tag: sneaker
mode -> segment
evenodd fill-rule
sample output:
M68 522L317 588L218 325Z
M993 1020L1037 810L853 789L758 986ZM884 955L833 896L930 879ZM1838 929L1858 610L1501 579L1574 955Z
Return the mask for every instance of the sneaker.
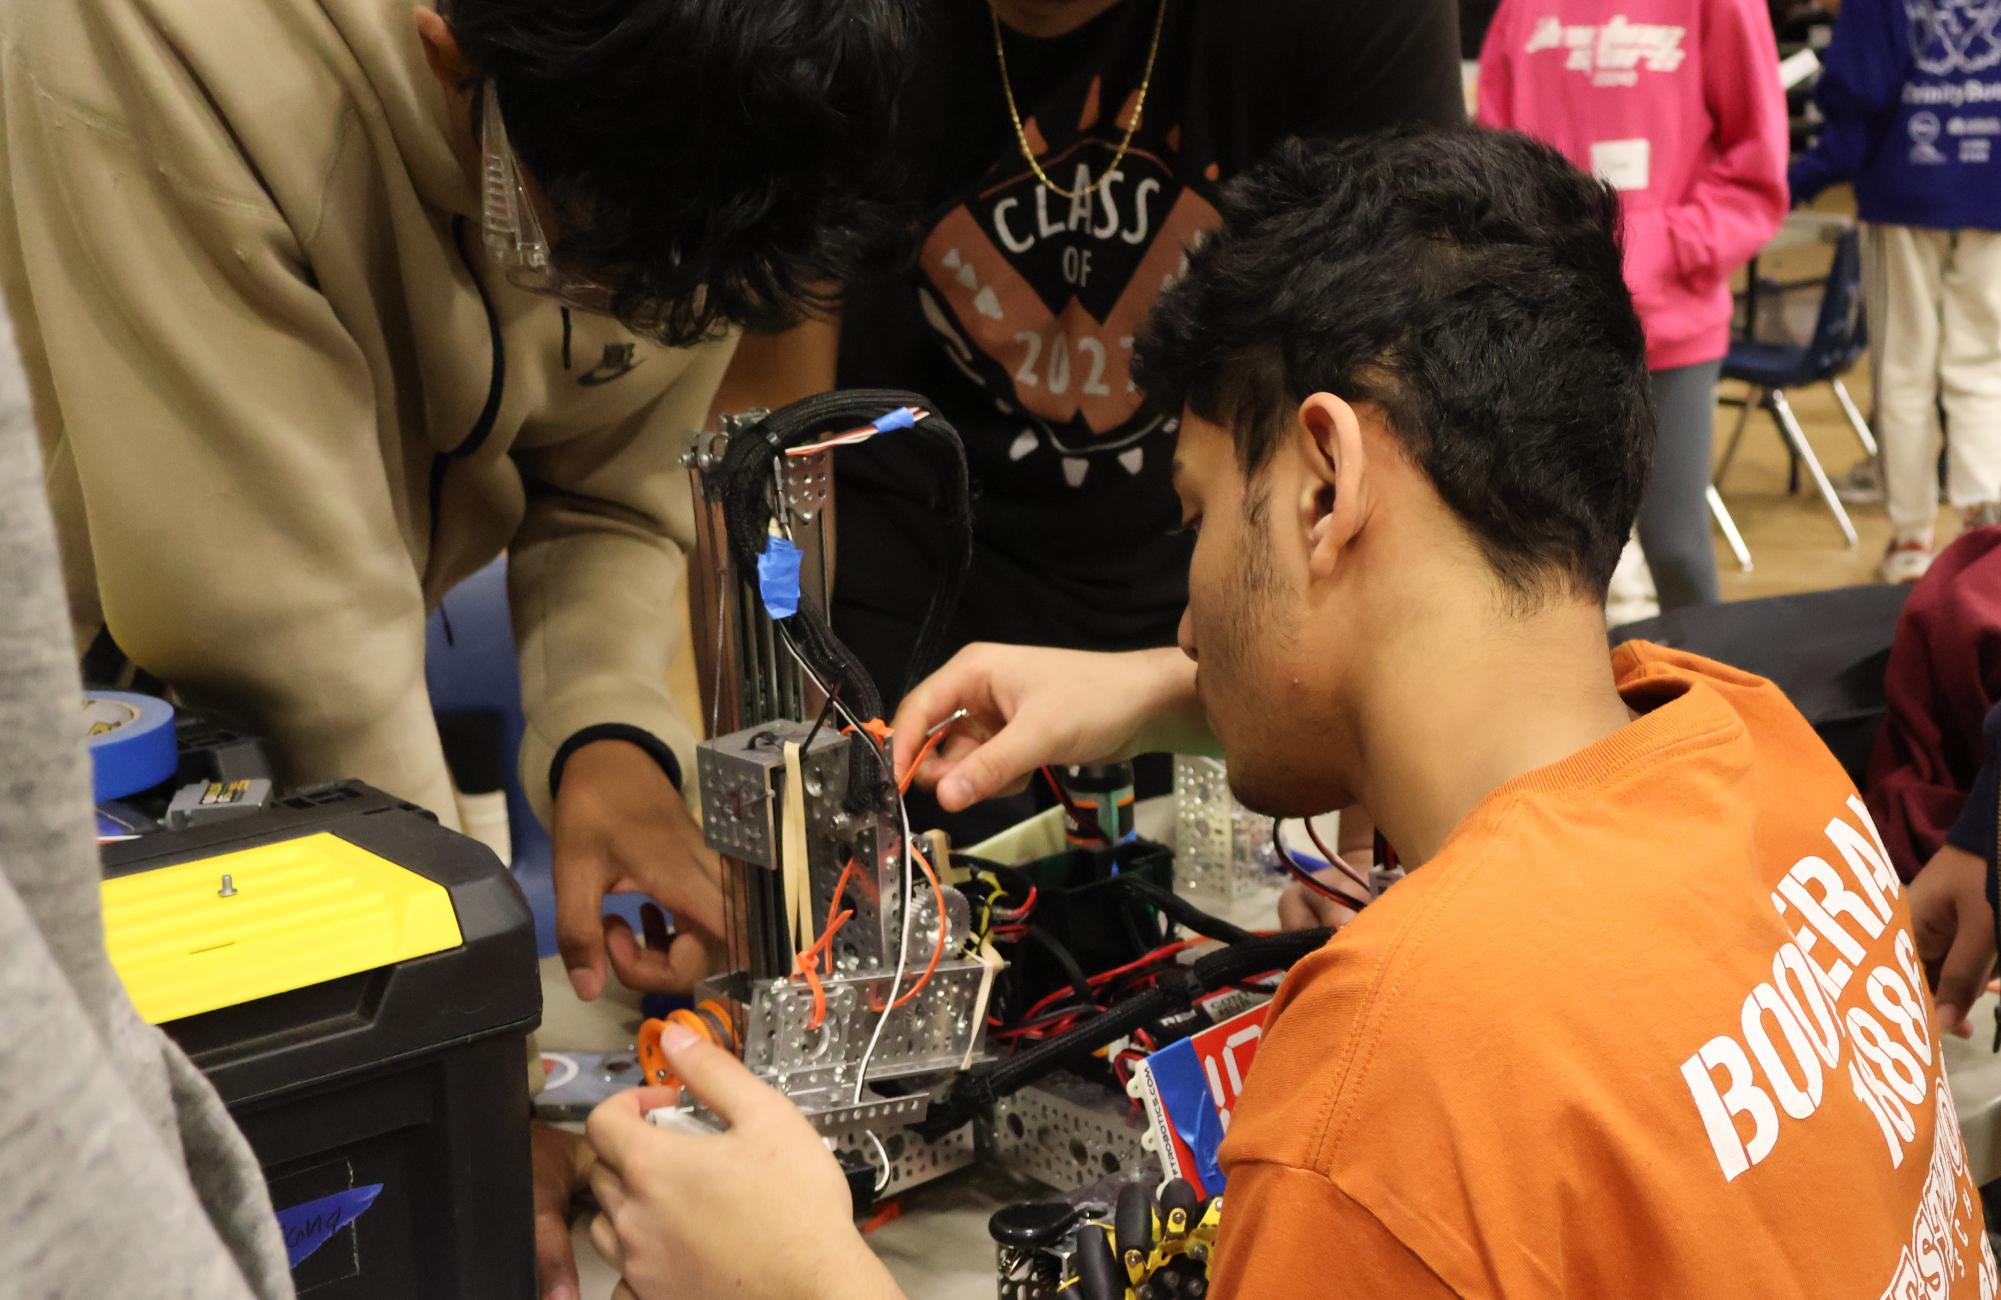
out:
M1845 474L1834 481L1835 494L1844 502L1850 504L1875 504L1883 502L1885 497L1880 457L1870 456L1859 461Z
M1988 526L2001 525L2001 502L1988 502L1967 509L1963 516L1963 528L1967 531Z
M1890 543L1879 569L1879 580L1887 584L1904 584L1915 583L1924 576L1934 558L1932 539L1929 534L1908 534L1899 536Z

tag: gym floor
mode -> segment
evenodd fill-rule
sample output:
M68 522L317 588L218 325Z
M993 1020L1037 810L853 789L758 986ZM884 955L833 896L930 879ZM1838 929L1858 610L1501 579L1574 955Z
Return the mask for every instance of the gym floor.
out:
M1891 534L1882 505L1848 506L1860 540L1855 549L1848 548L1834 520L1803 474L1799 493L1787 493L1788 459L1783 441L1768 415L1754 412L1740 452L1720 489L1751 553L1755 569L1742 574L1718 533L1717 541L1722 593L1727 601L1871 583ZM1829 387L1824 385L1787 392L1810 444L1831 478L1839 480L1863 454ZM1778 250L1760 260L1760 276L1788 285L1825 275L1831 254L1828 246L1800 246ZM1862 359L1845 381L1857 405L1867 414L1872 404L1868 359ZM1719 458L1738 417L1738 409L1718 404L1716 446ZM1941 548L1959 533L1958 512L1941 508L1935 538ZM1808 292L1790 315L1804 310L1808 328L1816 299ZM1842 211L1845 193L1815 205L1816 210ZM1740 394L1743 386L1724 382L1723 396Z

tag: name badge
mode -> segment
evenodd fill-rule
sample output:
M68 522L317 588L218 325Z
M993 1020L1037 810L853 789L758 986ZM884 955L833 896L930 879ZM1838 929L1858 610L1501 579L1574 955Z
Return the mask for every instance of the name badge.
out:
M1650 183L1651 141L1645 138L1595 142L1591 148L1591 170L1595 176L1619 191L1637 191L1647 189Z

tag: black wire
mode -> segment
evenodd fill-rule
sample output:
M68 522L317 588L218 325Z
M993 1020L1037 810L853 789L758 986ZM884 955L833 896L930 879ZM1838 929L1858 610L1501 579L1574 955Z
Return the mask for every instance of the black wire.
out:
M1274 819L1272 837L1274 851L1278 860L1298 881L1317 893L1358 912L1366 906L1366 900L1359 900L1327 885L1308 871L1291 856L1284 846L1282 840L1283 819Z
M1078 999L1088 1005L1096 1005L1096 994L1085 971L1067 947L1041 927L1030 926L1023 933L1023 942L1032 942L1045 949L1057 963Z
M841 684L836 682L831 684L821 711L809 732L801 749L802 754L808 753L818 732L824 725L831 714L841 689Z

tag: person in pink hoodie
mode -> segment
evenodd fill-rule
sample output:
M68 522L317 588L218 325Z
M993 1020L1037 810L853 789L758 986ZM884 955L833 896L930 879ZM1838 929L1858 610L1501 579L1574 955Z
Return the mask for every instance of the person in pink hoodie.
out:
M1717 573L1705 495L1711 479L1714 407L1721 360L1727 351L1732 313L1731 276L1774 235L1787 209L1788 124L1774 36L1765 0L1503 0L1482 47L1476 116L1483 125L1518 130L1545 140L1618 190L1623 204L1626 279L1647 337L1659 434L1653 477L1639 513L1638 530L1664 608L1717 599Z

